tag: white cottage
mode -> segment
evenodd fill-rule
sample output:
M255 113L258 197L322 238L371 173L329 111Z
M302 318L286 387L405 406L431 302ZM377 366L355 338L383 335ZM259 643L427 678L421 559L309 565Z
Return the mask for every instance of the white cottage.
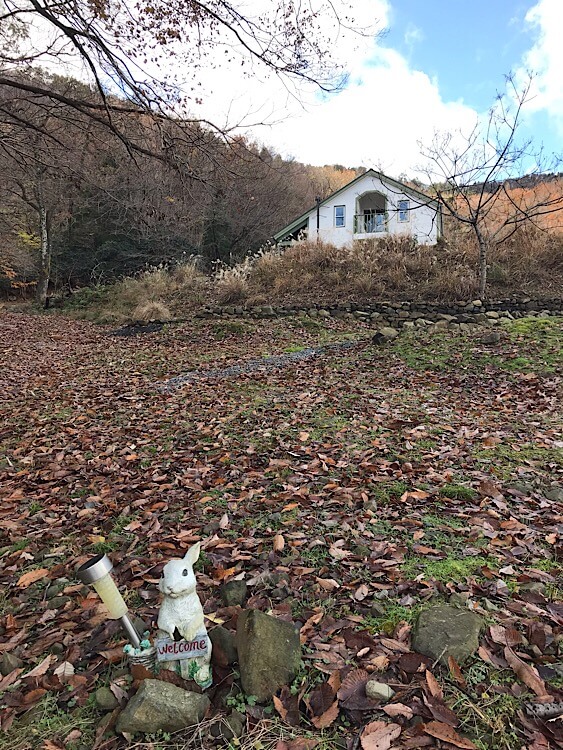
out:
M439 203L428 196L378 172L370 169L303 214L274 235L276 244L285 245L303 237L318 238L339 247L350 246L352 241L394 235L408 235L414 237L421 244L434 245L442 234L442 218Z

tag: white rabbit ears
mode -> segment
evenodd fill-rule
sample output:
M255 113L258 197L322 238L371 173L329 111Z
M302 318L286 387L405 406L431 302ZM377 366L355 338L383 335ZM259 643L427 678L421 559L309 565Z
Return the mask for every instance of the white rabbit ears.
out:
M189 565L193 566L197 561L200 554L201 544L202 543L198 542L191 547L190 547L183 558Z

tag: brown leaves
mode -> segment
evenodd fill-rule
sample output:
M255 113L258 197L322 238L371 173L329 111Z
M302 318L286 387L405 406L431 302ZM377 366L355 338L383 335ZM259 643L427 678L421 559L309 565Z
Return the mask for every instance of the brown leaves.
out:
M22 588L26 588L32 584L44 578L47 573L48 575L48 569L44 568L40 568L28 572L24 574L18 579L17 583L18 587Z
M288 686L284 686L280 692L280 696L273 696L274 707L279 714L283 721L292 726L300 726L299 696L296 694L292 694Z
M292 599L302 590L312 594L299 616L306 674L299 690L284 688L275 698L276 711L287 724L317 729L338 727L349 741L379 711L361 746L456 747L460 723L443 694L447 683L481 710L483 689L490 693L487 674L510 666L522 682L508 687L516 695L528 690L544 696L563 620L562 605L529 584L555 585L555 570L545 564L546 540L557 542L558 510L543 491L558 477L539 461L531 460L532 489L512 490L511 481L491 463L498 453L481 449L498 437L504 450L524 440L549 453L557 439L542 421L556 395L549 378L527 383L528 395L512 377L507 381L491 362L485 378L467 363L446 373L422 372L390 359L357 359L353 371L336 352L319 378L319 362L273 373L245 373L218 385L202 381L178 395L153 392L156 364L160 378L199 362L202 333L206 356L239 360L271 334L271 346L285 348L292 329L254 320L257 331L244 337L229 337L215 350L208 322L186 324L149 341L117 342L103 332L67 320L59 334L74 353L72 369L62 356L42 363L41 373L60 367L53 381L21 378L22 399L12 390L14 405L27 418L14 420L15 439L7 451L13 466L0 465L0 483L6 496L0 509L0 524L9 537L0 562L0 584L9 592L11 613L0 621L5 633L0 648L25 659L26 667L1 680L16 717L24 711L23 694L48 689L63 708L75 690L81 702L94 684L104 684L111 664L123 660L117 623L108 622L95 594L86 595L75 580L60 592L67 603L57 607L44 583L69 576L65 558L74 550L67 531L84 541L79 557L85 562L96 544L114 546L118 586L138 595L138 615L153 620L160 597L156 587L163 562L198 540L206 540L205 559L198 574L198 591L212 619L234 631L237 612L220 606L219 588L224 580L245 578L249 585L249 605L285 620L292 620ZM499 622L481 634L483 684L464 683L468 672L450 659L449 670L430 671L432 660L412 652L409 629L388 613L432 600L434 594L461 594L478 612L494 602ZM451 557L453 549L463 567L476 561L474 575L434 579L436 561ZM380 704L364 695L368 677L376 677L396 690L395 703ZM541 719L515 719L524 746L544 746L534 735ZM309 744L284 738L278 750L309 750ZM370 390L375 367L385 398L374 398ZM308 345L319 334L301 328L296 335ZM71 420L56 418L57 411L81 406ZM45 329L60 323L43 319L36 339L43 342ZM346 431L319 426L346 420ZM405 558L419 566L407 580ZM267 399L256 401L256 386L265 387ZM344 331L341 321L328 321L335 331ZM432 450L416 443L432 438ZM558 547L549 546L550 557L557 560ZM84 664L73 676L68 664ZM72 680L88 676L88 688ZM34 372L41 354L29 358ZM481 571L479 556L491 561ZM143 354L142 374L135 358ZM339 724L339 711L351 728ZM463 474L463 488L452 485ZM30 515L30 503L42 510Z
M465 679L458 664L453 656L449 654L448 659L448 665L450 673L453 678L461 688L466 688L467 684Z
M437 721L433 721L424 725L424 731L429 735L444 742L448 743L464 750L476 750L474 743L458 734L451 726Z
M365 686L369 678L368 673L362 669L357 669L351 671L342 682L337 694L341 707L353 710L361 710L365 708L374 706L374 702L367 698L365 694Z
M520 680L530 688L537 696L542 697L548 694L544 681L539 676L535 669L528 665L518 657L514 651L508 645L504 650L504 656L508 664L513 670Z
M360 739L363 750L389 750L394 740L400 735L402 730L400 726L396 724L391 724L381 721L375 721L368 724L363 731Z
M318 729L323 729L328 727L338 718L339 706L334 689L328 681L317 686L312 692L309 697L308 706L311 713L311 720L314 726Z
M401 703L391 703L383 706L382 707L383 712L392 718L402 717L408 720L412 719L414 715L413 710L408 706Z
M38 665L25 675L26 678L35 677L39 677L47 673L48 669L55 660L56 662L56 657L52 655L49 655L42 660Z

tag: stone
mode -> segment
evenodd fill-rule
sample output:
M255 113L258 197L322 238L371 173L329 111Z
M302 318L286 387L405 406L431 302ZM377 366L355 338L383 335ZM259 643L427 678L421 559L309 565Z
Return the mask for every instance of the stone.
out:
M0 673L4 676L9 674L16 669L24 668L24 662L12 653L5 652L0 663Z
M113 711L120 704L110 688L106 687L100 687L95 691L94 698L97 707L104 711Z
M430 607L422 611L413 630L412 645L414 650L433 659L447 666L450 654L460 665L479 648L479 634L483 624L482 618L475 613L445 604Z
M377 618L385 616L387 609L380 601L375 601L371 603L370 609L370 613L372 616Z
M247 594L247 583L243 580L234 580L222 585L219 592L222 603L226 606L241 606L244 604Z
M498 312L490 310L485 313L485 314L488 319L499 319L500 316Z
M212 658L213 663L222 666L228 666L234 664L238 659L238 655L235 640L235 636L233 632L219 625L208 632L213 645Z
M49 600L49 609L56 609L63 608L67 603L71 601L71 598L68 596L56 596Z
M386 684L373 680L368 680L365 687L365 691L368 698L384 701L388 701L395 695L395 691Z
M530 495L536 491L536 488L531 482L521 481L511 483L511 487L526 495Z
M501 338L501 333L497 330L487 332L487 333L481 337L480 342L487 345L494 344L498 343Z
M166 682L152 679L145 679L136 693L118 717L116 727L118 733L126 732L131 733L140 732L153 734L159 732L173 732L195 724L202 720L210 704L208 696L188 691Z
M241 737L244 733L246 726L246 717L241 713L233 710L229 716L222 716L215 722L211 725L210 730L211 735L216 738L221 738L228 741Z
M381 344L394 339L399 335L399 331L397 329L390 327L382 327L376 332L372 338L372 344Z
M242 688L246 694L255 696L260 703L271 699L278 689L292 682L300 668L301 662L301 647L299 635L293 624L276 618L256 610L249 609L242 612L238 617L236 639Z
M544 583L536 581L537 582L529 582L520 584L519 588L520 592L527 592L541 595L545 596L546 591L546 587Z
M545 497L549 500L556 502L563 502L563 488L555 486L545 491Z
M55 581L48 586L45 591L45 595L47 599L51 599L60 595L68 583L68 582L59 581Z

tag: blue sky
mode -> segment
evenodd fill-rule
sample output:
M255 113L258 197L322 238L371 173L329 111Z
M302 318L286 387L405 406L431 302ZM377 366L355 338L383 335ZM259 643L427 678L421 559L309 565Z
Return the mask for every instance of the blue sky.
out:
M515 0L475 0L471 2L436 0L428 2L417 0L392 0L388 31L383 43L396 49L409 61L410 65L437 79L443 97L449 100L462 99L471 106L481 110L486 109L502 84L503 75L509 73L520 61L532 42L531 31L523 20L532 4Z

